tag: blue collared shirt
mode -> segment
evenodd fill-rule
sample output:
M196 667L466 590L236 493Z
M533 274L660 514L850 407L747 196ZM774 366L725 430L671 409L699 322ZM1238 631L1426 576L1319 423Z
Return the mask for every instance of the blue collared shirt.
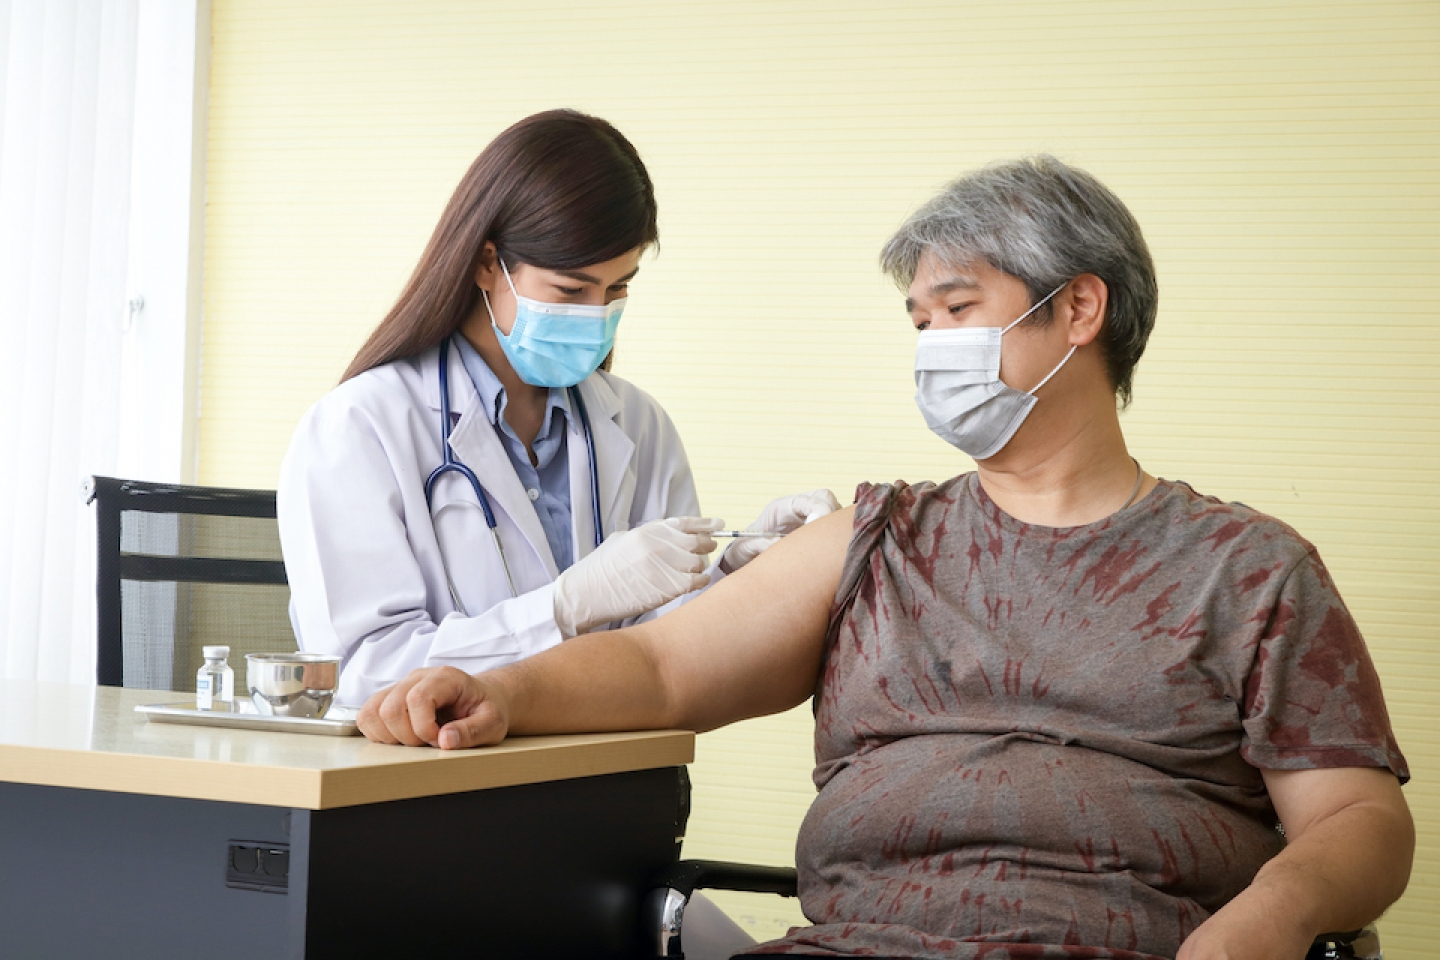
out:
M559 572L573 564L572 517L567 446L569 399L565 389L549 388L544 420L532 447L536 461L533 466L524 446L504 416L508 401L505 390L498 378L464 336L457 334L452 339L481 399L483 409L505 448L514 469L534 506Z

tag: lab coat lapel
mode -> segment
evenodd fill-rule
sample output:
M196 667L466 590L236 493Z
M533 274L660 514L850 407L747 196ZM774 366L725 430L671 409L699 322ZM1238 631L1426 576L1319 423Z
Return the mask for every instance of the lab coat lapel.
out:
M599 476L599 493L604 535L629 528L629 515L636 484L632 463L635 448L632 440L615 421L622 408L619 398L599 374L593 374L578 385L589 416ZM588 447L577 414L571 417L571 431L567 445L569 468L575 556L577 560L594 551L592 496Z
M452 409L459 412L460 416L450 435L450 446L456 457L476 473L497 515L500 534L508 552L516 549L506 533L504 518L508 518L524 537L529 548L542 563L552 580L558 576L558 568L534 506L512 466L504 446L481 406L482 402L456 349L451 348L449 372ZM438 399L438 373L434 395Z

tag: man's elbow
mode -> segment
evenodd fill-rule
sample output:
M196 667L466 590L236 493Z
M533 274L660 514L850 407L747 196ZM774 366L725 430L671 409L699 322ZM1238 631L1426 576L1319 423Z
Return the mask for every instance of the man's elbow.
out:
M1350 835L1351 841L1364 849L1353 849L1351 853L1373 865L1367 870L1356 863L1357 876L1364 876L1373 919L1402 897L1407 887L1411 873L1416 845L1416 830L1411 812L1397 785L1393 794L1359 802L1346 811L1349 815L1337 818L1342 830Z
M1410 809L1402 796L1396 802L1388 803L1380 814L1386 824L1383 834L1382 849L1389 852L1389 884L1387 904L1393 904L1405 891L1411 874L1416 846L1416 829Z
M1350 824L1371 847L1381 868L1380 873L1384 887L1378 892L1386 895L1386 904L1392 903L1402 895L1410 878L1416 844L1416 829L1411 811L1397 781L1387 784L1383 791L1355 802L1350 809L1354 818Z

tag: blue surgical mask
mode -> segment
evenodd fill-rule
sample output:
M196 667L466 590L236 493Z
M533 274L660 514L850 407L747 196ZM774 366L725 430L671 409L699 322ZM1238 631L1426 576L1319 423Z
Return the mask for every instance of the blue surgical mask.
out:
M617 329L627 298L620 298L603 305L549 303L518 295L505 263L501 258L500 263L516 301L515 321L508 336L497 327L485 289L481 290L494 331L511 366L523 381L534 386L549 387L567 387L575 385L597 370L613 347Z

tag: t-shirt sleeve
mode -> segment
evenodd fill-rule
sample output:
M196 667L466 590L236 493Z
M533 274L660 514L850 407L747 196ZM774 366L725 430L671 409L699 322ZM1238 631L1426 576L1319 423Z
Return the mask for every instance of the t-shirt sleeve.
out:
M851 539L848 545L840 582L831 608L830 623L832 630L849 608L862 581L870 568L872 551L884 533L885 527L896 506L897 500L910 493L910 488L901 480L893 484L862 483L857 486L855 497L856 510L853 518Z
M871 554L875 545L884 533L885 526L892 512L897 494L907 488L901 480L894 485L862 483L857 487L852 531L836 595L832 602L822 660L818 673L814 704L818 708L825 684L830 655L840 633L840 629L854 602L866 575L870 572Z
M1246 761L1261 769L1294 770L1346 767L1376 767L1390 769L1403 783L1409 779L1408 767L1393 735L1378 676L1359 630L1318 556L1312 550L1297 564L1283 584L1260 642L1246 685L1241 753Z

